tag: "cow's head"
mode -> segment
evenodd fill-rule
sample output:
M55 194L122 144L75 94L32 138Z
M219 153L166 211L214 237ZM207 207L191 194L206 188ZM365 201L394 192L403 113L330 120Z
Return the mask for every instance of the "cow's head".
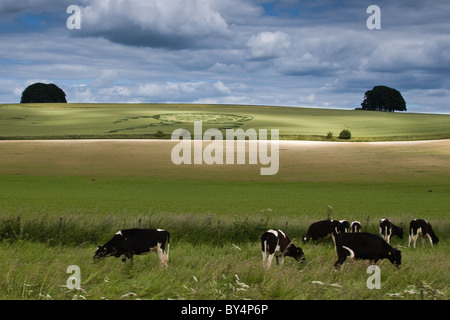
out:
M401 264L401 251L393 248L393 249L388 252L388 259L393 263L395 267L399 268Z
M286 255L292 257L298 261L303 262L305 262L306 261L304 253L300 247L297 247L291 243L289 246L288 246Z
M403 228L399 228L399 238L402 239L403 239L404 228L403 230Z
M109 246L103 245L105 246L98 246L93 258L95 262L97 262L107 257L116 255L117 251L115 247Z
M432 238L433 244L437 244L439 242L439 238L435 235L433 235Z

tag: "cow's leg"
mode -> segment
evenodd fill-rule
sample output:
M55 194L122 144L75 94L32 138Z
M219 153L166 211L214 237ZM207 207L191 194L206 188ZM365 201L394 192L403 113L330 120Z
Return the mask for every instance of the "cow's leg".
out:
M334 245L335 249L336 248L336 244L335 237L332 233L331 235Z
M433 247L433 242L431 237L428 233L427 236L430 242L432 249Z
M158 256L161 266L167 266L166 257L162 249L161 248L161 243L158 242L156 248L156 252Z
M344 246L341 246L336 249L337 251L338 259L335 264L335 271L340 267L347 258L347 256L351 256L352 250Z
M415 242L417 242L417 241L419 237L419 236L423 236L422 228L418 228L415 236ZM423 237L422 239L422 248L423 246ZM415 245L414 247L416 247Z
M418 236L418 232L415 236L413 232L410 236L409 242L413 241L411 242L413 242L413 247L416 248L416 244Z
M338 255L338 260L335 262L335 266L334 264L335 270L336 270L341 266L346 259L348 257L345 255Z
M265 240L262 245L262 253L263 263L263 267L266 268L267 260L267 240Z
M275 252L271 254L268 257L266 264L266 269L269 269L271 266L272 261L275 254Z
M163 250L164 256L165 254L165 258L166 264L167 264L169 260L169 249L170 245L171 244L167 243L167 250Z
M135 266L134 265L133 253L129 253L127 256L127 257L130 261L131 266Z
M280 264L283 265L284 265L284 255L281 255L280 258Z

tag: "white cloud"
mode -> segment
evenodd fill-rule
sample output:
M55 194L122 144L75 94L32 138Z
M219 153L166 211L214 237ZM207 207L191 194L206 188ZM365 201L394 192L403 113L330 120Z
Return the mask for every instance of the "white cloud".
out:
M290 46L290 42L289 35L283 32L278 31L274 32L265 31L252 36L248 41L248 46L249 46L252 58L261 59L265 59L274 58L282 55Z
M174 48L178 49L206 43L204 38L220 38L228 34L227 23L221 15L211 5L211 0L155 0L151 1L143 0L132 0L128 1L116 0L95 0L82 10L83 21L81 34L105 37L114 42L139 46Z
M101 75L92 82L91 86L96 87L102 87L109 86L118 80L118 73L116 70L110 69L106 69L108 70L103 70Z

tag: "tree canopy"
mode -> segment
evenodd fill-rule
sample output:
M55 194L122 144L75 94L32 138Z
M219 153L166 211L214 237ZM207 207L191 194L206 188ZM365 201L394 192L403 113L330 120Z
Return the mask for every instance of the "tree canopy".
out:
M395 89L384 86L376 86L371 90L365 91L365 96L363 101L361 104L363 110L389 111L391 112L398 111L406 111L406 103L400 92Z
M66 96L63 90L54 84L35 83L27 87L23 92L20 103L66 103Z

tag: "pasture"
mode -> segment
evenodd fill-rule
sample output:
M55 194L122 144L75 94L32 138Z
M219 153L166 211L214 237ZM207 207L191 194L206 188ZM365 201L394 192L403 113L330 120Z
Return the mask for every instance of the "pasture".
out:
M173 165L170 160L170 151L176 142L145 140L56 140L52 141L0 141L0 299L304 299L446 299L450 297L449 285L450 179L450 140L407 142L345 143L280 141L280 170L276 176L259 176L259 165ZM379 218L386 218L406 229L411 218L425 218L430 221L441 241L432 250L428 242L415 249L407 247L407 236L402 240L394 237L391 243L402 251L402 266L398 271L387 260L378 263L381 269L381 290L369 290L366 286L368 261L349 261L336 273L333 268L337 256L330 239L304 245L300 240L311 222L327 218L330 205L332 219L360 220L364 230L377 234ZM160 268L155 254L135 257L134 266L121 265L120 259L110 258L94 264L92 258L97 245L105 244L117 230L136 226L166 229L171 232L170 260L168 269ZM274 265L267 273L263 269L258 235L270 228L281 228L305 251L307 262L302 265L287 257L283 267ZM65 287L68 276L65 269L70 265L78 265L81 270L81 290L69 290Z
M352 141L420 140L433 139L450 139L450 115L376 112L357 110L342 110L263 106L168 104L11 104L0 104L0 139L53 139L134 138L169 139L172 132L177 128L185 128L193 132L193 121L202 120L204 129L215 128L222 130L240 128L245 129L279 129L281 140L325 140L328 132L334 133L332 140L336 140L341 130L348 129L352 134Z

